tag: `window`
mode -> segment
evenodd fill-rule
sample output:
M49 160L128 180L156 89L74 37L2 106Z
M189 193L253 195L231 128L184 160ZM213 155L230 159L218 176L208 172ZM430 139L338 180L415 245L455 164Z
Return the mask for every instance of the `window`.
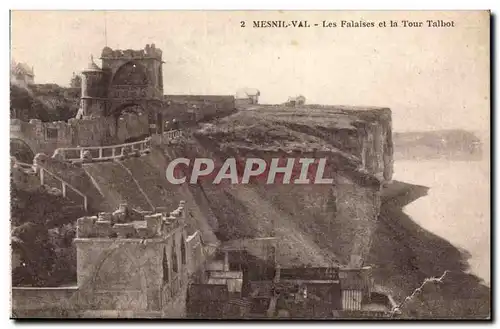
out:
M58 129L56 128L46 128L46 138L49 139L57 139L58 137Z

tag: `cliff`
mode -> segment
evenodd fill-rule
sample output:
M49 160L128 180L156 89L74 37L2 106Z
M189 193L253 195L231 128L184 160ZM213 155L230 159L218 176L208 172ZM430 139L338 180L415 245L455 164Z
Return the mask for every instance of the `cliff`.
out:
M477 161L482 159L484 151L488 149L488 140L482 140L473 132L462 130L442 130L438 131L416 132L394 132L395 153L394 156L396 160L430 160L443 159L455 161Z
M190 158L205 157L213 159L220 165L227 158L234 157L242 159L253 157L264 159L270 164L271 158L327 158L327 164L324 177L334 177L334 185L269 185L262 181L254 181L247 185L222 183L215 185L208 179L199 181L211 210L216 215L218 223L217 235L222 240L275 235L282 238L280 246L280 262L287 265L309 264L319 266L335 263L357 266L361 265L370 248L371 240L380 208L380 193L381 185L392 178L392 153L391 114L389 109L366 108L328 107L311 105L291 109L278 106L259 106L207 124L193 134L194 138L176 151Z
M324 153L336 158L340 168L345 167L346 172L354 172L365 171L381 179L392 180L393 160L392 122L390 109L386 108L308 105L291 108L278 105L259 105L205 125L202 129L197 131L195 135L206 140L215 142L218 149L223 152L227 150L240 150L245 153L251 152L256 150L261 151L296 153L303 154Z
M279 106L259 106L215 120L196 129L183 141L154 148L150 154L115 162L91 163L80 165L70 165L48 157L37 157L43 164L90 197L90 205L97 211L111 211L124 202L137 209L152 210L158 207L173 207L182 199L189 205L190 231L201 230L205 241L216 243L217 239L225 241L239 238L277 236L283 239L280 249L281 262L289 266L309 263L318 266L336 263L360 267L370 248L372 235L380 208L380 187L392 178L392 150L391 111L384 108L367 108L333 107L309 105L291 108ZM180 157L213 159L220 164L227 158L235 157L240 158L257 157L270 162L272 158L325 158L327 162L324 177L332 177L335 183L326 185L299 185L267 184L259 180L246 185L214 184L208 179L195 184L172 185L164 176L168 162Z

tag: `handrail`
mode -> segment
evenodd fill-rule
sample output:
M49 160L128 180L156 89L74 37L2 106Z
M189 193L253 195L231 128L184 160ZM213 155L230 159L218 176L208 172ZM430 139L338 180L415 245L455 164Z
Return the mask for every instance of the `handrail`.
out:
M40 179L41 185L44 185L44 173L47 173L62 183L62 189L63 197L66 197L66 186L67 186L72 190L83 198L84 208L85 212L86 211L88 210L88 206L87 197L84 193L79 190L66 181L56 174L51 172L46 169L42 167L40 167Z
M59 148L55 150L70 151L76 151L84 149L85 150L89 150L110 149L124 147L133 146L146 143L150 141L149 137L145 139L140 141L139 141L127 143L111 145L101 146L87 146L68 148Z
M31 164L17 161L16 160L15 165L25 169L33 169L33 166L35 165Z
M123 154L116 154L116 149L122 149L122 153L124 149L130 148L134 151L144 152L151 147L151 137L147 137L146 139L139 141L134 142L111 145L101 146L93 146L71 147L57 148L54 152L53 157L57 156L58 154L62 156L63 159L69 161L74 161L79 160L83 158L83 153L86 151L98 150L99 152L98 156L93 158L92 160L111 160L120 158ZM183 130L171 130L169 131L163 132L162 137L169 138L175 138L183 135ZM79 152L79 156L71 156L67 157L67 152L73 152L75 151ZM103 154L105 150L111 150L113 154L105 156ZM135 149L134 146L139 146L139 149Z
M151 138L149 137L143 140L135 142L112 145L104 146L90 146L67 148L59 148L54 151L53 157L60 155L62 156L63 160L71 161L75 161L83 159L84 151L98 150L99 152L98 156L93 158L92 160L101 160L99 161L108 160L119 159L123 155L123 151L129 148L133 151L146 152L151 146ZM76 151L80 153L76 156L68 156L67 153L72 151ZM111 150L113 154L104 156L104 150ZM122 152L117 154L116 149ZM138 149L134 148L138 145Z

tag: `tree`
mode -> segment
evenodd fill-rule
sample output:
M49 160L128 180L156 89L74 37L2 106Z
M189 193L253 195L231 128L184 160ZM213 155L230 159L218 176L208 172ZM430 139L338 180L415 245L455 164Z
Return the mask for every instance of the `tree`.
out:
M82 80L81 76L76 74L73 71L73 75L70 82L70 87L73 88L81 88Z

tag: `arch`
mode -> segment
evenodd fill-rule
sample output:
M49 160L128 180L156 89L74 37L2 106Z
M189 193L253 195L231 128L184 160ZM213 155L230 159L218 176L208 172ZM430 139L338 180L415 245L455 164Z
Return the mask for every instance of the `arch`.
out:
M103 288L108 289L111 281L115 280L114 285L117 289L116 284L129 288L133 285L139 285L141 290L145 290L147 287L147 277L144 270L143 261L139 260L131 254L129 248L121 248L117 245L114 245L100 255L94 270L89 281L90 284L89 291L98 291ZM114 272L117 273L127 273L127 277L118 278L110 272ZM134 274L129 270L135 269ZM119 268L124 266L128 269ZM104 274L104 278L100 276Z
M18 161L26 163L32 163L35 155L33 151L29 145L23 140L18 138L11 138L10 141L10 156L14 156Z
M114 75L112 81L112 85L147 85L151 82L148 76L148 72L145 66L135 61L130 61L120 66Z

